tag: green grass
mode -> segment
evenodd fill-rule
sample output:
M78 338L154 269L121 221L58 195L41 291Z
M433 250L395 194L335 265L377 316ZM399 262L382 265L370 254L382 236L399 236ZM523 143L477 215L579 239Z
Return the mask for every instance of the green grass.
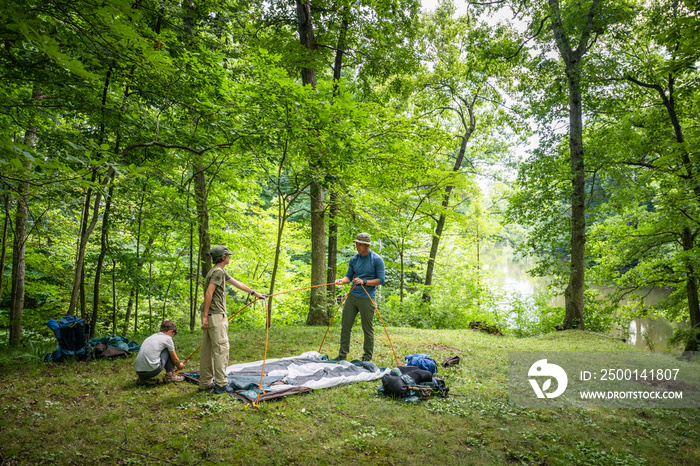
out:
M131 358L112 361L73 362L44 365L36 357L5 353L0 355L0 464L215 464L449 464L580 464L585 465L700 464L700 414L699 410L609 409L592 410L576 409L528 410L508 405L507 386L508 352L524 350L623 351L635 349L611 338L584 332L559 332L536 338L520 339L467 331L391 328L390 333L398 358L418 352L429 354L438 362L451 355L460 355L460 365L438 370L455 396L411 404L376 396L379 381L346 385L262 403L259 407L248 406L225 395L217 396L197 391L197 386L187 383L137 387ZM318 348L325 329L304 327L271 328L268 358L294 355ZM265 329L245 330L230 329L230 363L262 359L265 345ZM378 327L374 361L380 365L396 366L384 329ZM175 339L178 353L184 360L199 344L199 334L182 332ZM339 328L332 328L321 352L334 357L338 349ZM350 358L361 356L361 332L358 325L354 332ZM187 368L198 368L198 354L194 355Z

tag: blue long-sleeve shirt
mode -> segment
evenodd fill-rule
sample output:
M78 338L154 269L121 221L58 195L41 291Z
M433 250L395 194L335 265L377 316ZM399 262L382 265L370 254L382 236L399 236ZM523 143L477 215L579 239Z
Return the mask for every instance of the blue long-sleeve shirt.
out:
M356 277L366 280L379 279L381 285L383 285L385 280L385 266L382 258L377 254L370 250L364 257L357 253L350 259L346 276L351 281ZM363 285L367 292L364 291L362 286L356 285L352 291L352 295L357 297L367 299L367 293L368 293L373 300L375 298L376 286Z

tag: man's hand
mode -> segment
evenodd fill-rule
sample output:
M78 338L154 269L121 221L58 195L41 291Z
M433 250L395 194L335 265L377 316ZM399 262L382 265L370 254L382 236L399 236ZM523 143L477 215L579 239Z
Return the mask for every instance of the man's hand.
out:
M202 324L201 329L203 330L207 330L209 327L208 321L208 317L204 316L202 320Z
M342 278L340 279L336 279L335 281L335 285L340 286L338 285L343 285L344 283Z
M255 297L259 299L267 299L268 296L264 294L258 292L254 292L253 295Z
M178 370L180 370L184 369L185 365L185 363L184 362L180 362L178 365Z
M358 277L356 277L351 281L356 285L363 285L364 281L364 280Z

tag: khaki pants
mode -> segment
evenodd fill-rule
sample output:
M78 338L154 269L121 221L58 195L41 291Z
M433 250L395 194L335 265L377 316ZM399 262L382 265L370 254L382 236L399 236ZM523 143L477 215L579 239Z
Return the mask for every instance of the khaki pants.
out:
M343 309L339 356L344 359L349 352L351 335L351 331L358 313L360 313L362 329L364 334L363 354L362 358L367 361L371 360L373 353L374 341L373 322L374 310L374 305L371 299L367 298L358 298L351 294L347 298Z
M228 321L225 314L213 314L208 317L209 327L207 330L203 330L201 347L200 370L200 388L205 389L209 387L213 377L218 386L224 387L227 383L227 378L225 372L229 356Z

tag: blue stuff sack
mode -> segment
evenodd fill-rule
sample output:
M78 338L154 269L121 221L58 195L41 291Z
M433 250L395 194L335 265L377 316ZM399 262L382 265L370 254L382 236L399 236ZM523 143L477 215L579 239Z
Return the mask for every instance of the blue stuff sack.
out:
M428 355L419 353L414 355L408 356L405 357L407 367L408 366L415 366L425 370L429 371L434 375L437 371L437 364L432 357Z

